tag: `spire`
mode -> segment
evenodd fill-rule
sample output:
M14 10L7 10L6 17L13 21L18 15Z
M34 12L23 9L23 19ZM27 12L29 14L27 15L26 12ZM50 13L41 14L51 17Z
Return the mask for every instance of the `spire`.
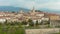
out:
M33 10L35 10L34 7L33 5Z
M30 13L35 13L35 7L33 6L31 10L31 11L28 12Z
M35 12L35 7L33 6L32 12Z

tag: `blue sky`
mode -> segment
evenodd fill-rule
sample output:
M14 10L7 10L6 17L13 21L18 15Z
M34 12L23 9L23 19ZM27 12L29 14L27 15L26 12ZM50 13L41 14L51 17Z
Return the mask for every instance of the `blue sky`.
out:
M44 8L52 10L60 10L60 0L0 0L0 6L9 6L20 7L29 9L33 9L32 8L34 5L35 9L41 9L41 7L44 11Z

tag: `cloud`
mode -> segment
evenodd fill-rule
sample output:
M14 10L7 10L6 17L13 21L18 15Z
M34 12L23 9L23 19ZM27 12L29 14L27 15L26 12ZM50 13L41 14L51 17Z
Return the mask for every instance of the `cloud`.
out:
M18 7L21 7L29 9L33 9L31 8L35 5L35 1L33 0L28 0L30 1L24 0L16 0L16 2L11 5Z
M4 0L0 0L0 6L9 6L11 4L9 2Z
M52 2L48 3L40 4L41 5L38 4L37 8L46 8L50 9L59 10L60 8L60 2L53 2L51 3Z
M60 8L60 0L0 0L0 6L12 6L25 8L29 9L33 9L32 8L34 5L35 9L39 9L43 8L54 9L59 10Z

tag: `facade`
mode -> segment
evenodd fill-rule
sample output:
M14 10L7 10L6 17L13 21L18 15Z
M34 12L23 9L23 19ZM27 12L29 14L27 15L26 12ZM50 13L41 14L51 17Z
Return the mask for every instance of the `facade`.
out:
M51 20L50 22L50 26L53 27L60 27L60 20Z
M50 20L60 20L60 16L56 15L54 16L50 16Z
M0 23L4 23L6 20L7 19L0 18Z

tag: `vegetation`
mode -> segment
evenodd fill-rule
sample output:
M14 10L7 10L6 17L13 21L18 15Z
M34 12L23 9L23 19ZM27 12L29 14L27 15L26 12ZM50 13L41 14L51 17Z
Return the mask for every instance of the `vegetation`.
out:
M39 24L37 20L35 24L34 23L30 18L28 21L29 22L24 21L20 22L15 21L13 22L8 22L7 20L3 23L4 24L0 23L0 33L3 34L25 34L25 30L24 32L25 28L33 29L36 29L41 28L40 25L44 25L48 25L47 28L51 28L50 25L50 21L43 21L40 23ZM29 25L30 26L26 27L22 25L26 25L29 24ZM42 27L43 27L44 26L42 26ZM59 34L60 34L60 33L59 32Z
M32 20L30 19L29 18L28 22L30 26L34 26L34 24Z
M22 24L23 25L27 25L27 22L26 21L22 21L21 25Z
M60 32L56 33L51 33L54 34L60 34Z
M25 33L23 28L16 27L12 27L8 26L10 27L0 27L0 34L24 34Z
M15 11L12 11L12 13L15 13Z
M39 24L37 20L36 22L36 26L40 25Z
M25 34L25 31L23 30L25 30L23 26L22 28L22 24L21 26L20 22L12 22L10 23L6 21L4 24L0 24L0 34Z

